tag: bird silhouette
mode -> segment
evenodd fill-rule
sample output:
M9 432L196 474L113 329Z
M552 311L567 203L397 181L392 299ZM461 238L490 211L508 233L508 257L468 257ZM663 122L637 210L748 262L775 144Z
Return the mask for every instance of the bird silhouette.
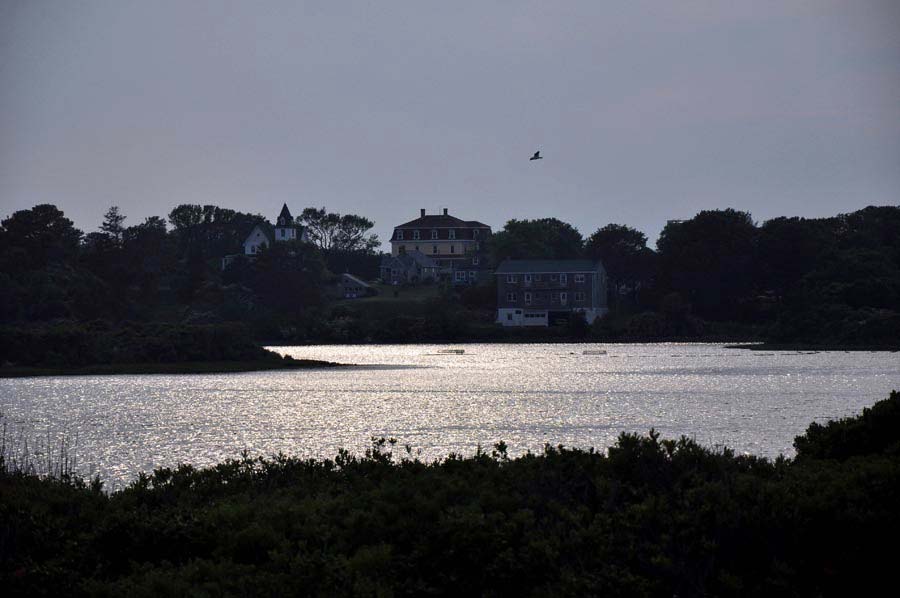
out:
M539 160L544 158L541 156L540 155L540 151L536 151L532 157L528 160Z

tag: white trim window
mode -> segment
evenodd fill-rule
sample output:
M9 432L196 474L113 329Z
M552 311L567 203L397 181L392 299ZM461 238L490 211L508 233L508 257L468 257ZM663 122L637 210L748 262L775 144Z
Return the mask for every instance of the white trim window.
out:
M555 282L558 281L559 277L558 274L550 274L550 280L551 282Z
M514 274L507 274L506 279L506 283L511 284L516 284L518 280L516 275Z
M449 229L449 239L451 240L455 240L456 238L456 233L455 229Z
M568 301L568 293L566 292L561 292L560 295L560 304L562 305L566 305Z
M420 231L418 230L414 230L413 233L413 240L420 240Z
M434 240L438 239L438 231L436 230L432 230L431 233L431 239Z
M524 303L527 305L531 305L532 301L532 293L528 292L524 292Z
M581 291L576 291L574 295L574 298L575 302L583 302L587 299L586 298L585 292Z
M466 272L460 270L455 272L455 280L458 282L465 282L466 280Z
M450 253L453 254L455 253L455 247L456 246L452 245L450 247Z
M434 245L433 248L433 254L438 254L438 246Z
M473 256L472 261L472 265L479 265L479 257L477 256Z
M473 238L475 239L479 238L479 232L481 232L477 229L473 229Z
M574 277L574 282L577 284L583 284L585 281L585 275L583 274L575 274Z
M526 284L530 284L532 281L532 274L527 274L524 274L524 281Z
M404 232L401 230L397 230L396 233L396 239L399 240L404 240Z
M474 281L475 280L477 275L476 271L469 271L469 279Z
M513 303L517 301L517 294L514 292L508 292L506 295L506 301L509 302Z
M568 283L567 274L563 273L559 275L560 277L560 284L565 285Z

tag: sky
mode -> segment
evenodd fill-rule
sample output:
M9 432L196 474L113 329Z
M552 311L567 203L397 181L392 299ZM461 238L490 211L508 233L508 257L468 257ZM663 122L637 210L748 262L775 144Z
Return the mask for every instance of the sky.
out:
M0 219L39 203L55 203L86 232L96 230L108 206L118 205L133 225L182 203L212 204L275 218L285 201L296 215L306 206L368 216L384 241L396 225L446 207L452 215L501 228L508 219L555 217L575 225L585 236L611 222L637 227L654 243L666 220L689 218L701 210L731 207L750 212L758 223L780 215L820 217L876 205L900 205L900 4L897 0L611 1L511 1L265 2L0 0ZM545 160L527 160L539 148Z

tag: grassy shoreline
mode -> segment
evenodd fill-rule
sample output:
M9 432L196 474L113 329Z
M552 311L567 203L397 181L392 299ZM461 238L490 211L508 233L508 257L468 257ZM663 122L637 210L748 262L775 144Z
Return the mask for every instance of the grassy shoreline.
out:
M267 361L210 361L167 363L99 364L87 366L71 367L44 367L14 366L0 367L0 378L63 376L109 375L176 374L197 374L230 373L275 370L331 368L346 365L332 362L304 359L300 360L286 359Z

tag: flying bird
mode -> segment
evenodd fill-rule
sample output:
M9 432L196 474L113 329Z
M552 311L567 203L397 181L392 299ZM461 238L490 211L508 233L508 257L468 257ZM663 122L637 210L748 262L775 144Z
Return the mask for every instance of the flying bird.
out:
M534 161L532 160L539 160L544 158L541 156L540 155L540 151L536 151L532 157L528 160Z

